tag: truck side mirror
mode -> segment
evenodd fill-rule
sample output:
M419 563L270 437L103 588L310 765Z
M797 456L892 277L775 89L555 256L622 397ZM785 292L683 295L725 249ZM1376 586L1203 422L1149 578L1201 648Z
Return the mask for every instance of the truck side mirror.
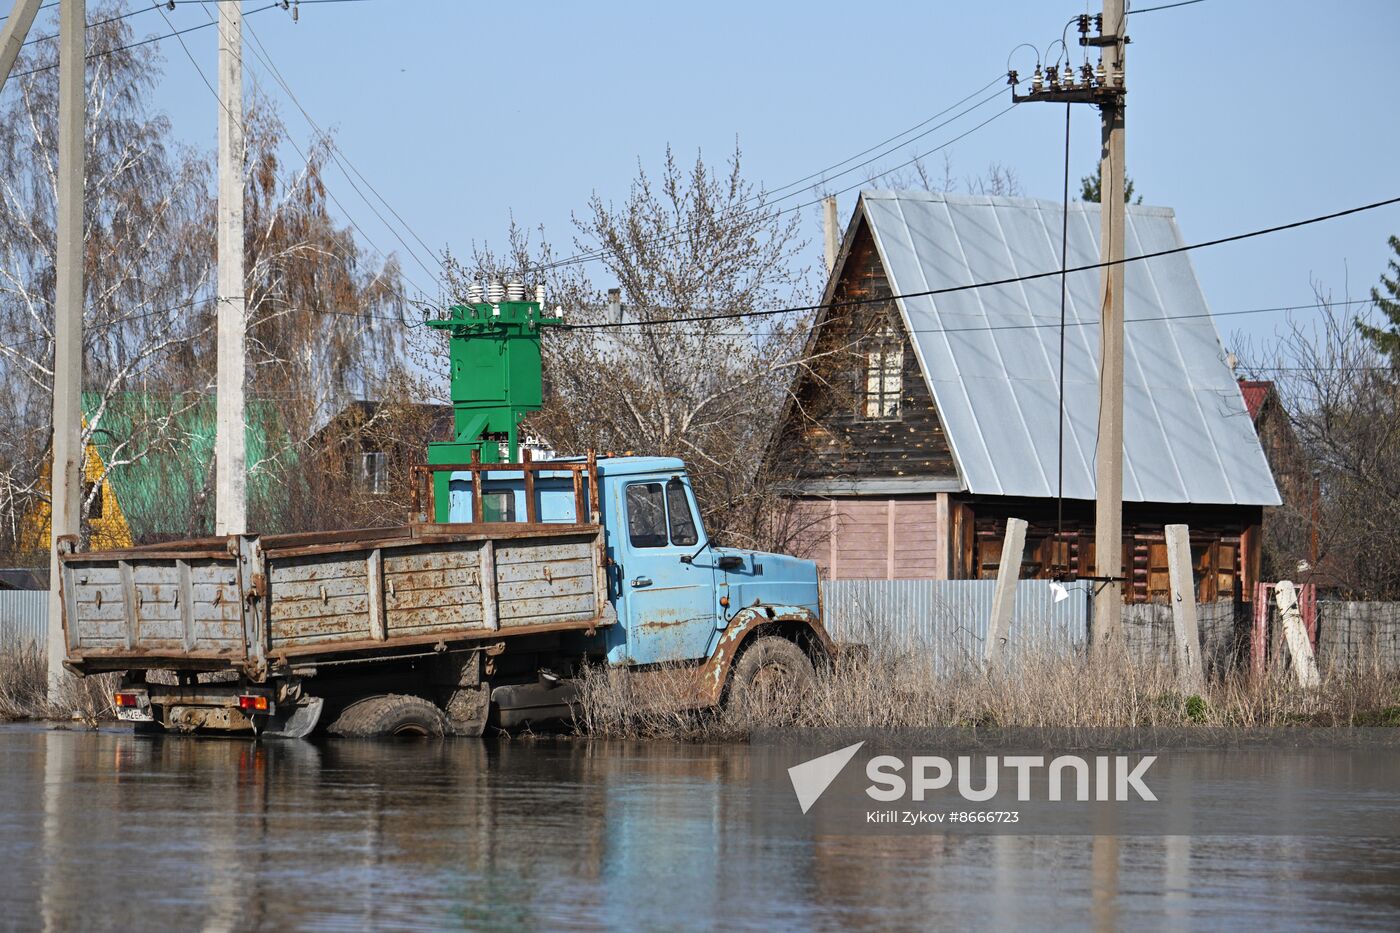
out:
M719 569L729 571L742 569L744 565L744 559L736 555L724 555L718 558L717 565Z

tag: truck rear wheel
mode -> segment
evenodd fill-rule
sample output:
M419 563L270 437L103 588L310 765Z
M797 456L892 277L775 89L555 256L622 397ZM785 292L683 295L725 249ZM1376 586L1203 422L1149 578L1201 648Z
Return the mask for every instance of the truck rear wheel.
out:
M420 697L409 695L380 695L359 700L346 707L328 730L330 734L351 737L394 736L443 736L449 730L446 715L432 703Z
M765 636L757 639L742 652L734 666L726 707L731 715L748 716L766 724L770 720L787 720L795 712L798 701L815 686L816 678L812 662L798 644L778 636Z

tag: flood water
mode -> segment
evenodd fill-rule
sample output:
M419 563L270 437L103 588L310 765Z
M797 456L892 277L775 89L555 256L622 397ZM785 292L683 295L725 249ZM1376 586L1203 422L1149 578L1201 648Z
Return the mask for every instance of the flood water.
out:
M0 929L94 930L475 929L798 929L903 928L1400 929L1400 840L1395 837L1164 836L792 835L766 831L744 747L554 740L280 743L3 727L0 731ZM1326 787L1304 794L1308 807L1326 803Z

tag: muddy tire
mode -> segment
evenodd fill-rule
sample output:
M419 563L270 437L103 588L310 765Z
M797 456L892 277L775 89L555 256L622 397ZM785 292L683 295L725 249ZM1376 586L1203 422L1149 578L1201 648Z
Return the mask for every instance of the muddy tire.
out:
M345 708L327 730L333 735L352 737L396 736L424 736L441 737L449 732L447 717L438 707L423 698L409 695L381 695L358 700Z
M801 647L789 640L778 636L764 636L749 644L735 663L726 702L726 711L733 716L749 717L764 725L790 721L798 711L801 702L817 683L813 664Z

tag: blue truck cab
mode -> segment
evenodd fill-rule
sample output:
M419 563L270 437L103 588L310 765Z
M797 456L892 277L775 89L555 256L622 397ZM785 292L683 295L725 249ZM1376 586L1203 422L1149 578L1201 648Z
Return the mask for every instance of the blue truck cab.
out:
M523 470L504 463L481 473L481 520L487 522L524 522L531 513L540 524L577 525L596 517L604 532L608 598L616 615L615 624L600 627L579 649L617 666L644 667L685 662L711 668L701 691L707 701L717 702L725 690L734 660L758 638L780 638L797 646L812 663L819 664L832 653L830 640L821 624L818 573L814 562L785 555L721 546L708 538L684 462L676 458L644 456L597 457L591 474L584 476L585 496L576 497L570 470L551 471L545 463L536 464L528 491ZM451 474L446 519L453 524L475 522L472 475L462 472ZM596 516L578 515L578 502L593 499L587 485L597 481ZM554 463L580 463L580 457Z

